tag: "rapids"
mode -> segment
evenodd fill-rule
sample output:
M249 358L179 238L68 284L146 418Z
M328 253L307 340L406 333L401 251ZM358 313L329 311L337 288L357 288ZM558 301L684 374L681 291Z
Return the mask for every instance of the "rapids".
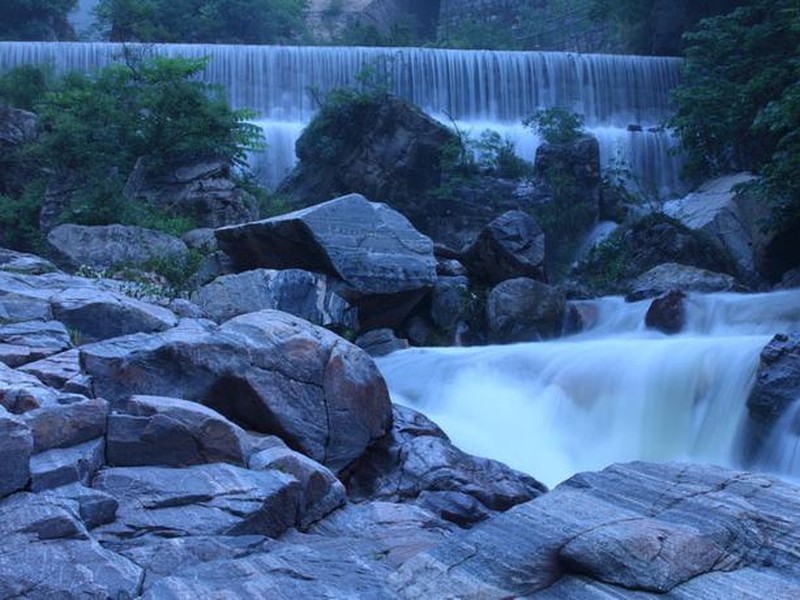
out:
M594 315L594 322L582 333L553 341L466 348L418 348L397 352L377 360L395 402L420 410L440 425L457 446L471 453L497 459L532 475L551 486L580 471L601 469L612 463L639 459L658 461L680 459L737 467L747 418L746 402L755 379L761 351L774 334L800 327L800 289L762 294L734 294L688 295L686 328L680 335L668 336L644 327L644 316L651 301L626 303L621 297L582 302L584 311ZM800 434L795 424L800 416L800 402L778 424L762 458L760 468L788 475L800 475L800 456L795 457Z

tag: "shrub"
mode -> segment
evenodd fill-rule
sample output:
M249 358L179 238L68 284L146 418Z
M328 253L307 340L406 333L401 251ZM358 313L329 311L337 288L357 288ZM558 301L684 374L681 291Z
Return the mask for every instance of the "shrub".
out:
M536 132L548 143L554 144L569 143L583 136L584 117L561 107L550 107L552 108L541 109L532 115L523 120L524 125L531 128Z

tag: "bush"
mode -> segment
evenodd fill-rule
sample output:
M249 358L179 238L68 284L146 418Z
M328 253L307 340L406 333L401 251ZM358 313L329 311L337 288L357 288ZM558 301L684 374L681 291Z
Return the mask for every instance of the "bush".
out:
M531 128L548 143L555 144L568 143L574 141L583 135L584 118L583 116L560 107L544 108L523 120L524 125Z
M3 0L0 4L0 40L66 40L74 38L74 33L67 19L67 14L76 7L78 0Z

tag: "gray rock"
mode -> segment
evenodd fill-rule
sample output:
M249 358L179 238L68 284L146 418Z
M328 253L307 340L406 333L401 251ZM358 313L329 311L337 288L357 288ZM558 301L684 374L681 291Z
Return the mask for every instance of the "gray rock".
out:
M14 414L21 414L39 407L57 402L58 392L44 385L35 377L10 368L0 361L0 406Z
M119 503L111 496L104 492L87 487L78 483L74 483L49 490L39 496L43 498L55 498L54 502L72 502L77 504L78 513L83 523L88 530L114 521Z
M187 246L192 249L198 250L206 254L209 254L217 250L217 242L213 227L204 227L191 230L182 235L181 238Z
M475 241L464 252L462 260L473 278L495 284L516 277L526 277L546 282L545 263L545 235L538 223L528 214L519 210L506 212L487 225L480 233Z
M239 315L266 309L282 310L321 326L334 326L354 330L357 326L355 310L330 286L328 277L298 269L289 269L281 271L256 269L237 274L223 276L204 286L192 295L193 301L215 321L222 322Z
M108 463L113 466L139 466L154 465L175 467L216 462L224 462L240 466L246 466L249 453L249 441L245 432L212 409L196 403L178 399L138 395L132 397L108 417L107 451Z
M57 270L56 266L51 262L41 257L4 248L0 248L0 271L33 275L38 275L44 273L52 272Z
M685 311L684 302L686 295L681 291L677 290L673 290L653 300L645 316L645 326L656 329L664 333L671 334L677 333L681 331L685 324Z
M301 490L297 511L298 516L297 523L299 527L305 528L346 503L347 497L344 486L328 469L305 456L288 448L274 447L254 454L249 460L249 468L255 470L277 469L294 477L299 481Z
M146 161L140 157L126 183L123 194L129 202L138 203L144 202L161 209L165 213L190 219L198 227L212 228L248 221L258 217L254 199L231 179L230 166L226 161L210 160L178 166L165 175L155 177L149 174Z
M634 463L609 467L602 472L576 475L546 495L519 506L408 560L390 578L400 597L483 598L527 597L562 598L654 597L644 592L670 592L670 598L720 598L735 596L761 598L779 590L777 597L790 599L800 591L797 581L800 568L792 553L800 533L797 524L798 493L794 486L763 476L698 465Z
M175 469L160 467L129 467L104 469L98 473L91 486L109 494L119 502L116 522L94 530L100 539L111 541L138 536L173 537L201 535L246 535L255 534L277 537L287 529L296 525L296 507L300 486L296 479L275 470L260 472L251 471L221 462Z
M57 321L30 321L0 325L0 342L25 346L42 351L43 356L53 354L67 349L72 346L69 332L63 324Z
M188 250L184 242L170 235L140 227L119 225L91 226L64 224L56 226L48 235L48 242L56 256L58 262L69 268L76 268L84 265L98 269L139 266L158 260L180 260L186 257Z
M547 489L531 477L515 471L496 461L471 456L457 449L437 426L422 415L408 408L394 405L394 426L391 433L343 475L352 501L381 500L400 502L414 502L450 521L462 526L469 526L489 516L542 494Z
M131 394L159 395L196 401L215 409L229 419L255 431L279 435L293 448L336 471L355 460L371 442L385 434L391 423L391 409L385 383L371 360L363 351L328 331L279 311L262 311L237 317L216 328L178 327L161 334L129 336L81 347L81 359L86 372L93 377L95 395L117 402L125 401Z
M674 263L664 263L653 268L639 276L631 282L626 298L629 301L636 301L659 296L673 290L688 292L707 293L733 291L740 292L746 290L732 275L710 271L691 266Z
M63 389L67 383L80 375L79 352L77 349L72 349L32 362L28 363L18 369L21 371L34 376L44 384L55 389Z
M409 348L408 340L397 338L392 330L388 328L381 328L368 331L357 338L354 343L366 351L371 356L376 357L383 356L395 351Z
M0 271L0 322L9 323L31 321L49 321L53 318L49 300L51 292L36 288L28 277Z
M746 279L752 280L758 277L754 260L754 245L764 236L759 231L766 214L763 209L759 210L756 205L762 201L749 194L740 192L735 187L753 181L754 177L748 173L739 173L721 177L704 183L695 191L680 199L664 203L663 211L693 230L700 231L717 241L732 257L737 265L739 274Z
M459 323L469 316L472 303L472 297L469 291L469 280L465 277L439 277L431 295L431 319L434 325L440 330L451 335L456 332Z
M78 482L88 484L92 477L105 464L105 441L102 437L79 445L67 448L57 448L33 455L30 459L31 483L30 487L32 492L38 492Z
M35 140L37 131L37 115L31 112L11 107L5 105L0 108L0 148L8 146L20 146L30 141Z
M63 323L79 337L80 344L126 335L131 333L163 331L177 324L177 318L170 310L116 293L89 288L72 288L54 294L51 299L54 318Z
M33 449L33 437L29 428L20 418L7 412L4 408L0 405L0 454L3 458L0 462L0 498L23 488L27 485L30 478L29 460Z
M492 289L487 297L486 306L487 329L492 340L500 342L515 342L551 338L560 334L562 329L565 309L565 298L563 292L544 283L528 278L517 278L503 281Z
M359 295L390 294L432 287L436 276L432 242L413 228L405 217L385 205L370 202L359 194L350 194L304 209L266 220L218 229L216 233L221 248L229 255L241 271L262 267L278 269L296 268L337 276Z
M32 431L35 452L41 452L55 448L62 448L77 445L105 435L107 418L109 410L106 400L66 396L62 396L54 401L50 401L44 405L26 412L21 417Z

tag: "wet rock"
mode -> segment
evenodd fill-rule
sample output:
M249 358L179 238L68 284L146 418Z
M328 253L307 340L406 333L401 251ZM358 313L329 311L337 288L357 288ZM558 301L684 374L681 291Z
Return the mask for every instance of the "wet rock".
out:
M135 395L108 416L107 452L108 464L115 466L139 466L152 465L176 467L207 463L223 462L244 467L247 463L250 447L246 433L214 410L196 403L178 399L150 396Z
M672 334L680 332L683 329L685 321L685 312L684 301L686 296L681 290L673 290L653 300L645 316L645 322L646 326L660 331L667 334Z
M487 297L486 306L487 328L491 339L497 342L516 342L552 338L561 333L565 308L565 298L563 292L536 280L521 277L504 281L492 289Z
M462 259L471 276L482 281L494 284L513 278L526 277L546 282L545 265L545 235L538 223L528 214L519 210L506 212L487 225L479 234L477 238L464 252Z
M431 294L431 309L430 313L432 322L439 330L451 334L455 333L460 322L468 318L472 303L472 298L469 292L469 281L466 277L461 276L457 277L439 277Z
M357 338L354 343L366 351L370 356L375 357L383 356L395 351L406 349L409 347L408 341L403 339L397 338L392 330L388 328L381 328L368 331Z

